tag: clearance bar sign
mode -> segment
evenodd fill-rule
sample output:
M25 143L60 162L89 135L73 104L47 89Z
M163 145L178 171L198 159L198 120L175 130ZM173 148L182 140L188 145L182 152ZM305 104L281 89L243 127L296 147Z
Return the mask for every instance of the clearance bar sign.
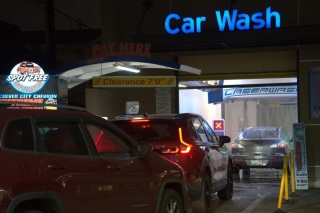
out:
M102 77L93 77L92 82L92 86L95 87L175 87L176 85L176 77L174 76L104 76Z

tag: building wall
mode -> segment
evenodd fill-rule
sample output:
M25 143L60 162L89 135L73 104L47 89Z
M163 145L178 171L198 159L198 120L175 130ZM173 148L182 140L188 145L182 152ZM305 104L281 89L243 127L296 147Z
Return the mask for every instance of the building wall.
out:
M261 12L265 13L266 8L270 6L272 10L280 12L282 15L281 23L283 28L288 27L314 25L320 24L320 15L317 10L319 6L319 1L315 0L302 1L296 0L269 0L259 1L258 4L256 0L236 1L233 5L229 0L201 1L201 2L193 0L188 1L182 0L167 1L157 0L152 0L153 6L144 13L143 0L138 1L122 0L107 0L101 2L101 24L103 29L102 33L103 35L102 40L106 42L127 40L134 36L157 35L167 34L164 28L164 21L167 15L171 13L178 13L182 18L189 17L206 16L207 19L202 28L207 31L217 31L217 23L215 19L214 10L222 11L232 9L238 9L238 13L243 13L252 14L257 12Z
M228 53L228 51L221 50L216 54L207 55L203 55L179 56L179 63L194 67L201 69L201 75L215 74L222 73L226 74L239 73L249 73L266 72L289 71L296 70L296 50L286 51L274 51L262 52L257 47L256 52L247 53L245 49L242 49L242 52L234 53Z
M288 29L296 27L303 27L320 25L319 1L315 0L302 1L298 0L266 0L257 2L256 0L236 1L232 6L229 0L207 1L188 1L182 0L168 1L152 0L153 6L147 10L142 6L143 0L138 1L122 0L101 1L102 33L102 42L122 42L133 41L139 37L156 37L158 42L165 44L169 42L173 43L181 38L174 35L168 39L161 39L161 36L168 36L164 26L164 21L167 15L173 12L179 14L182 18L189 17L205 16L209 19L202 25L203 32L218 32L217 23L214 16L214 10L221 10L238 9L239 13L251 14L257 12L264 12L270 5L273 11L281 12L281 29ZM263 34L268 41L268 46L246 49L228 49L227 45L224 50L195 50L184 52L177 50L173 51L153 53L151 47L152 57L160 57L164 59L177 58L180 63L202 69L202 75L233 73L246 75L248 73L290 71L297 71L298 81L298 122L306 123L309 182L309 187L320 187L320 159L317 133L320 129L320 120L310 120L309 97L309 67L319 65L320 57L319 45L302 45L298 44L289 46L283 45L279 46L273 41L273 37L268 37L268 29L264 29ZM243 42L250 43L250 39L241 41L237 40L237 36L243 36L244 31L237 31L228 38L235 44ZM190 35L184 35L185 40L192 42ZM154 107L153 102L148 102L148 106ZM116 100L115 94L108 94ZM231 127L237 129L240 127L236 125ZM181 22L177 22L177 26L181 25ZM291 36L304 36L300 34ZM260 38L254 38L256 42ZM278 31L273 31L274 35ZM196 38L201 40L201 36ZM140 91L142 95L145 91Z
M152 114L156 114L156 88L109 88L105 89L97 88L86 88L85 93L86 100L85 101L87 109L103 117L108 117L108 119L113 119L115 116L127 114L125 109L127 101L137 101L140 103L139 110L139 114L143 114L145 113ZM174 102L171 96L171 108L175 107L174 106Z
M307 156L309 180L309 184L318 188L320 187L320 166L319 168L320 161L320 157L318 153L320 153L320 145L319 147L320 140L318 136L320 129L320 120L310 120L310 110L309 75L309 70L310 66L320 66L320 44L317 45L306 45L300 46L299 51L299 59L298 88L299 118L299 122L307 124L306 125Z

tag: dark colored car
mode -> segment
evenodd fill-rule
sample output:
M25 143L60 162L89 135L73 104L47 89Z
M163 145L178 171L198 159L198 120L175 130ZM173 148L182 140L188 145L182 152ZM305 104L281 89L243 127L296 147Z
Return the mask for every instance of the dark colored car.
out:
M117 116L112 122L122 129L138 142L146 142L151 144L154 152L158 153L162 156L180 165L184 170L188 188L189 196L193 212L211 212L211 201L213 192L218 192L219 199L226 200L230 200L233 195L233 175L232 173L233 167L230 150L223 144L230 142L230 137L226 136L222 136L218 139L208 123L198 114L183 113L181 114L176 114L160 115L162 114L127 116Z
M183 169L176 164L152 152L150 144L144 143L138 143L110 122L98 116L85 112L65 110L6 109L0 109L1 118L0 123L1 144L0 151L0 212L24 213L28 212L45 213L52 212L59 213L118 212L155 213L176 212L187 212L188 204L188 197Z
M283 168L283 161L284 153L286 153L288 158L291 147L291 140L289 136L283 128L279 127L249 127L241 130L235 140L231 145L232 156L234 164L234 172L238 173L240 169L254 167L278 168L277 169Z

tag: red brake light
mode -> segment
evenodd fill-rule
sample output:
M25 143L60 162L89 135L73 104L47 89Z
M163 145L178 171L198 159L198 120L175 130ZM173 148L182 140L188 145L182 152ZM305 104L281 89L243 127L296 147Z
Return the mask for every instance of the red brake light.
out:
M186 146L186 147L181 148L180 152L183 153L189 153L191 149L191 147L190 146Z
M237 145L233 143L234 144L231 144L232 149L233 148L237 148Z
M186 146L187 147L185 147L179 151L182 153L189 153L191 149L192 145L190 144L189 144L183 140L182 134L182 130L183 129L179 128L179 134L180 142Z
M151 120L145 119L132 119L134 120L130 120L130 122L148 122Z

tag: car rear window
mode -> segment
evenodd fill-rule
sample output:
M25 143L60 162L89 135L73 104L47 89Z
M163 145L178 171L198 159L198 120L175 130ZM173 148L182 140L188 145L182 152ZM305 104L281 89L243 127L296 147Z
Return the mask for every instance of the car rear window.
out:
M128 120L124 121L113 121L113 123L119 127L135 140L139 142L166 142L175 141L179 140L178 130L178 126L177 125L174 121L170 120L151 120L144 122L135 122Z
M263 139L261 138L268 139L274 139L279 138L279 133L277 130L271 129L254 129L250 130L243 130L239 135L237 139L238 140L258 139Z

